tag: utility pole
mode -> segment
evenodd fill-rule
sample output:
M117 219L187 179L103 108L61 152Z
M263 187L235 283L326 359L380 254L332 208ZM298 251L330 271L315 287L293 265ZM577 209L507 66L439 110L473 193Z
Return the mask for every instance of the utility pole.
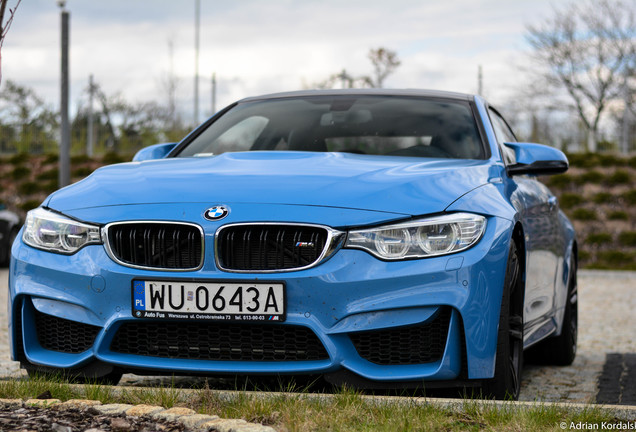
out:
M348 88L352 88L352 80L350 76L347 73L345 69L343 69L341 73L337 77L341 79L341 84L343 89Z
M94 94L96 90L92 73L89 77L89 95L88 118L87 143L87 157L93 157L94 129L94 123L93 106Z
M478 67L478 90L477 94L481 96L483 95L483 78L482 67L480 64Z
M199 122L199 52L200 18L200 0L195 0L195 67L194 90L194 126L197 126Z
M63 187L70 184L70 138L69 105L68 106L69 97L69 13L65 8L65 0L59 0L58 5L61 9L61 103L60 107L61 117L61 137L59 153L59 187Z
M212 74L212 78L211 85L212 83L211 100L211 104L212 114L213 116L216 112L216 87L217 83L216 82L216 77L215 73Z

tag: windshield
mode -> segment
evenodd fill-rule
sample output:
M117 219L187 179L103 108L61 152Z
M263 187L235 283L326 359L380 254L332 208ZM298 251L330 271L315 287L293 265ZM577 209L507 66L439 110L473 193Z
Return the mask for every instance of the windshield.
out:
M226 152L253 151L281 151L344 152L362 154L441 158L484 159L485 153L469 102L411 97L339 95L273 99L239 103L211 124L178 153L177 157L217 155Z

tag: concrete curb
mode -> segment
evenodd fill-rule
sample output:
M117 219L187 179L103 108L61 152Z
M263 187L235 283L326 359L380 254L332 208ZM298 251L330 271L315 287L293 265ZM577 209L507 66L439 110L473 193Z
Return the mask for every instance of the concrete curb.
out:
M576 412L583 412L597 409L608 412L619 420L628 421L636 421L636 406L626 405L611 405L562 402L528 401L502 401L473 399L467 400L459 399L421 397L362 395L362 399L371 404L377 404L432 405L459 413L463 412L468 408L472 409L476 406L481 408L516 409L527 409L543 407L554 407ZM209 390L221 399L227 400L243 396L248 396L260 399L275 399L283 397L312 399L319 400L328 400L333 398L337 395L322 393L300 393L221 390ZM154 387L137 387L117 386L112 388L114 394L148 390L149 392ZM191 389L179 389L177 390L195 395L201 390ZM262 432L275 430L267 426ZM246 432L258 429L245 429ZM78 384L74 386L82 386Z
M459 399L391 396L384 396L362 395L363 399L369 403L378 404L431 405L436 407L448 409L456 413L461 413L476 406L480 408L491 408L496 407L502 410L515 410L545 407L554 407L576 412L583 412L598 409L606 412L620 420L627 421L636 421L636 406L624 405L612 405L533 401L502 401L473 399L467 400ZM309 393L258 392L240 391L218 391L214 391L222 398L236 397L240 394L263 398L278 398L286 396L320 400L334 398L333 394Z
M610 405L561 402L523 401L503 401L472 399L471 400L438 398L391 396L362 395L361 398L370 403L377 404L431 405L459 413L463 412L468 408L472 409L476 406L481 408L516 409L525 409L543 407L554 407L576 412L582 412L597 409L608 412L619 420L630 421L636 420L636 406L624 405ZM336 395L320 393L297 393L213 390L212 391L221 399L230 399L245 395L262 399L271 399L285 397L291 397L322 400L332 399ZM121 387L121 391L132 391L142 389L144 387ZM200 390L184 389L180 391L195 393ZM116 386L114 390L120 390Z

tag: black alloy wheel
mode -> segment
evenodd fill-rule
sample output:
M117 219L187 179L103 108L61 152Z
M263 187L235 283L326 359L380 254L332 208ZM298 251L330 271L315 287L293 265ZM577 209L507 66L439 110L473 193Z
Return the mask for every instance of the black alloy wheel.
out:
M489 398L518 400L520 390L523 365L523 298L524 294L519 251L513 239L510 248L504 285L499 323L495 370L495 377L485 382L482 388L483 396Z

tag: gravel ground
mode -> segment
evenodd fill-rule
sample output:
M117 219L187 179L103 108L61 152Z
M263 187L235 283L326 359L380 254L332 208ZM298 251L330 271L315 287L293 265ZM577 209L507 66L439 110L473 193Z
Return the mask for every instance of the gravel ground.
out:
M636 310L636 272L585 271L581 270L578 275L579 291L579 324L578 351L574 364L567 367L539 366L527 365L525 369L520 400L530 401L537 400L555 402L573 402L594 403L598 392L598 379L602 372L608 354L619 353L636 353L636 325L634 321L634 310Z
M127 417L104 415L92 407L60 409L56 407L52 408L31 406L17 408L9 406L0 407L0 431L6 431L71 432L79 430L89 432L151 432L155 431L170 432L182 432L187 429L183 424L176 422L157 421L141 417Z
M572 366L562 367L526 365L522 386L520 400L527 401L595 403L597 398L599 378L602 374L607 355L633 355L636 351L636 326L633 312L636 308L636 272L621 272L587 271L579 271L579 340L577 358ZM19 369L19 365L9 359L8 349L6 296L8 271L3 268L0 272L0 377L20 376L25 373ZM143 378L132 375L125 375L120 385L145 385L157 383L157 378Z

